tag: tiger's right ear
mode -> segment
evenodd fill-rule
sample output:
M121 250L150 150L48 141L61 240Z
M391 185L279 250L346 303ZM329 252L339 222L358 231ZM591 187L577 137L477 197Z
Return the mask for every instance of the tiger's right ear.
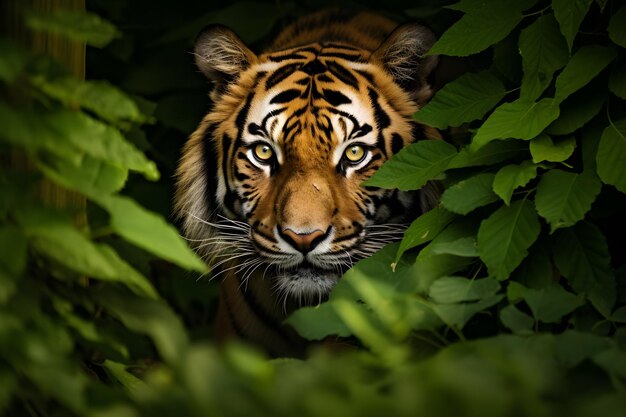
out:
M256 56L231 29L221 25L212 25L205 28L197 38L194 49L195 61L197 66L208 79L218 84L227 83L238 76L241 72L249 67L258 60Z

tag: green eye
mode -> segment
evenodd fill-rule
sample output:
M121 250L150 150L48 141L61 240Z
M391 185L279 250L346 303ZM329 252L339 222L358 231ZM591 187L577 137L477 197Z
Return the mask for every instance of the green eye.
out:
M355 163L359 162L365 157L366 153L366 151L364 147L359 145L354 145L347 148L344 153L345 158L350 162Z
M273 150L269 145L262 143L255 145L254 151L254 155L258 160L262 162L266 162L270 160L273 156L274 154Z

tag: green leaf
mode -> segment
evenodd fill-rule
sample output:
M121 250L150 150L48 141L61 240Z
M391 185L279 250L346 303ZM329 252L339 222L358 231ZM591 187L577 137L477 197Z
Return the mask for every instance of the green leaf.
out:
M615 291L615 279L610 267L610 257L608 247L605 239L601 232L592 224L586 222L582 222L573 227L560 230L555 234L552 248L556 265L575 291L579 293L585 293L596 309L606 317L610 316L616 298Z
M515 189L524 186L537 175L537 166L530 161L525 161L518 165L508 165L500 169L495 176L493 183L493 191L508 205L510 204L510 200Z
M531 334L535 321L533 318L517 309L514 305L510 304L500 310L500 319L503 325L512 331L513 333L523 335Z
M394 262L397 263L404 253L410 249L430 241L438 235L456 216L443 208L437 207L423 214L416 219L412 223L406 231L398 249Z
M365 181L362 185L392 189L397 188L404 191L420 189L429 180L436 178L445 170L452 159L457 153L454 146L445 142L436 140L421 140L404 148L383 165L372 177Z
M559 31L558 24L551 13L540 17L521 32L519 40L519 50L521 55L524 74L521 87L521 96L533 100L539 97L550 84L554 73L568 62L569 51L565 40Z
M591 121L600 111L608 96L602 80L602 84L594 82L588 85L564 101L560 106L560 116L546 130L547 133L554 135L565 135L573 133Z
M486 173L476 175L465 180L460 181L446 190L443 194L441 200L444 207L452 212L464 215L479 207L489 204L498 200L492 189L492 185L494 180L494 174Z
M9 84L13 82L21 73L28 62L29 56L28 52L22 47L16 43L8 39L0 38L0 80L1 80Z
M608 338L601 337L590 333L573 330L567 330L556 337L556 353L558 361L568 368L572 368L578 365L583 361L609 348L611 344Z
M477 244L480 257L487 266L489 274L501 280L506 279L511 273L522 261L526 257L528 249L537 238L540 231L540 225L532 202L525 200L519 200L508 206L503 206L481 223L477 237Z
M455 168L461 168L477 166L493 165L509 159L516 158L528 153L528 145L526 142L517 140L504 140L491 142L477 150L470 149L470 146L464 146L448 165L448 169Z
M26 20L28 27L36 31L43 31L64 36L77 41L81 41L93 46L101 48L105 46L113 40L121 35L113 24L92 13L69 10L58 9L51 12L45 13L28 13Z
M609 184L614 186L623 193L626 193L626 164L623 163L626 161L626 118L613 123L607 127L602 134L599 145L596 157L598 175L605 184Z
M577 50L563 70L556 79L556 89L555 100L560 103L576 91L585 86L594 78L614 59L617 54L614 48L595 45L588 45Z
M609 88L612 93L621 98L626 100L626 61L622 61L613 67L610 77L609 82Z
M429 297L435 302L439 304L448 304L469 301L476 301L491 297L497 293L501 287L497 281L491 278L476 279L472 280L462 277L443 277L436 280L431 286L429 290Z
M613 42L622 47L626 49L626 6L623 6L612 16L608 26L608 31L609 37Z
M474 303L444 304L439 304L434 306L433 309L438 316L449 326L459 329L462 329L469 320L476 314L500 302L504 297L504 295L493 295L493 296L486 298Z
M554 11L554 14L559 24L561 31L566 38L569 49L572 49L574 39L577 33L581 23L586 15L593 0L552 0L552 7Z
M207 272L207 267L189 248L174 227L170 225L160 216L143 208L133 200L127 197L110 195L90 196L94 201L108 211L111 217L111 226L115 232L126 240L160 257L184 268L201 272Z
M493 47L493 64L495 69L510 82L514 85L518 85L521 83L522 75L522 68L521 57L518 50L518 40L519 34L512 32L512 33Z
M585 304L584 299L565 290L560 285L553 285L542 289L525 289L523 293L523 298L530 308L536 320L546 323L555 323L560 321L564 315L568 314Z
M613 377L618 377L626 380L626 352L618 347L614 346L611 348L603 351L597 354L592 357L593 361Z
M511 276L511 279L520 283L529 288L541 289L553 284L553 267L550 253L550 249L544 241L540 238L530 249L529 254L519 267L514 272Z
M493 140L500 139L515 138L528 140L533 138L540 134L549 124L558 118L559 114L559 109L558 104L555 100L546 98L536 102L521 98L516 101L503 104L497 108L488 118L478 130L472 141L471 148L475 151Z
M37 164L47 177L59 184L67 188L79 191L86 195L103 194L109 194L121 190L126 182L128 175L128 171L124 169L114 166L101 160L85 155L79 165L73 164L62 159L50 157L45 160L38 160Z
M593 172L585 171L580 174L553 169L543 175L538 185L535 201L537 212L551 225L551 234L557 229L571 226L583 219L585 215L591 208L592 203L600 192L602 184Z
M148 121L148 117L142 114L134 100L106 81L82 81L69 77L50 79L40 76L32 76L31 82L48 95L60 101L68 107L74 108L79 106L92 112L110 122L124 121L141 122Z
M533 162L538 163L543 161L556 162L563 162L573 154L576 147L576 139L574 136L570 136L555 143L550 136L543 134L530 141L530 152L533 157Z
M16 214L21 225L33 248L53 260L79 273L101 280L119 282L124 284L139 295L157 299L158 295L149 281L117 255L110 247L102 244L95 244L73 226L70 221L53 212L40 209L24 209Z
M431 249L433 254L439 255L440 254L449 254L464 257L478 257L478 252L476 246L476 242L474 237L466 237L464 238L460 238L456 240L448 242L439 242L433 245Z
M296 329L300 335L308 340L321 340L330 335L334 335L342 337L347 337L352 335L351 331L341 319L331 302L326 302L314 307L304 307L297 310L286 319L285 322ZM363 307L363 315L367 311Z
M484 71L479 73L468 73L447 84L422 108L414 115L414 119L418 121L443 130L449 126L457 126L481 118L503 98L506 93L503 83L490 71Z
M9 225L0 225L0 255L0 270L3 270L12 275L17 277L23 274L26 267L27 257L27 243L26 239L19 229L16 228Z
M467 56L480 52L503 39L515 28L522 18L522 10L527 7L529 2L521 1L510 1L506 3L491 1L487 5L483 2L476 2L475 6L468 7L461 6L467 13L446 31L434 45L428 53L456 56Z

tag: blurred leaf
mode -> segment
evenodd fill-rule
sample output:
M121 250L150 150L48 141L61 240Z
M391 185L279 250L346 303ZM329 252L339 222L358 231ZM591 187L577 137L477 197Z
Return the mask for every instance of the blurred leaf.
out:
M618 45L626 49L626 6L622 6L619 10L612 15L608 27L608 33L611 40Z
M501 207L488 218L482 222L477 235L477 246L481 258L488 268L489 274L501 280L507 279L511 273L522 261L528 254L527 250L538 237L540 230L540 226L533 203L527 200L518 200L510 205Z
M560 103L573 93L586 85L602 71L617 55L615 49L596 45L589 45L579 48L556 79L556 90L555 99ZM573 0L578 2L581 0ZM568 2L571 0L564 0Z
M598 175L603 182L614 186L623 193L626 193L626 165L622 162L626 160L626 118L613 123L603 131L596 157Z
M536 320L546 323L554 323L560 321L563 316L570 313L579 307L585 304L584 299L565 290L560 285L555 285L540 289L525 289L522 296L530 308Z
M4 269L8 273L16 277L22 275L26 267L27 257L27 243L26 239L19 229L12 226L0 224L0 255L0 269Z
M0 38L0 80L10 84L21 74L29 59L29 54L25 49L16 43L8 39Z
M441 198L441 202L445 208L452 212L459 214L466 214L479 207L489 204L498 200L492 189L492 185L494 180L494 174L486 173L482 173L461 181L446 189Z
M184 268L200 272L206 272L208 267L191 251L174 227L169 224L160 216L143 208L133 200L127 197L111 195L95 195L90 197L101 206L108 211L111 217L111 226L116 233L128 241L150 252Z
M321 340L328 336L333 335L344 337L352 335L351 331L345 324L337 314L332 303L328 302L312 307L304 307L297 310L284 321L295 328L301 336L309 340Z
M552 14L546 14L521 31L519 42L519 49L522 59L524 73L521 88L521 96L531 100L537 99L550 84L554 73L568 62L569 53L566 41L560 33L557 22Z
M487 119L484 123L477 131L472 141L471 148L475 151L493 140L498 139L514 138L527 140L535 137L541 133L549 124L558 118L559 114L559 110L558 103L552 99L544 98L538 102L534 102L520 97L517 101L500 105Z
M410 249L418 246L431 240L437 236L456 216L443 208L437 207L423 214L416 219L412 223L405 232L394 261L396 264L405 252Z
M522 155L528 152L528 144L523 141L517 140L504 140L491 142L476 150L470 149L470 146L464 146L448 165L448 169L453 168L457 168L477 166L493 165Z
M552 0L552 8L561 30L567 41L570 51L572 48L573 42L581 23L586 15L593 0Z
M478 252L476 246L476 242L474 237L465 237L449 242L440 242L432 246L431 250L433 254L448 254L465 257L478 257Z
M435 302L439 304L448 304L469 301L475 301L484 299L495 295L500 289L500 284L495 280L491 278L471 279L460 277L451 276L437 279L431 286L429 290L429 296Z
M585 293L596 309L606 317L610 316L616 298L615 289L615 279L610 267L610 257L606 240L600 231L592 223L582 222L575 226L557 231L554 237L553 252L556 265L575 291L579 293Z
M69 77L50 79L40 76L31 76L31 81L46 94L60 101L67 106L72 108L81 107L93 112L109 122L129 121L142 123L148 121L149 117L141 113L135 101L125 94L118 88L105 81L83 81Z
M503 325L514 333L523 335L532 333L532 329L535 323L534 319L526 314L517 309L514 305L510 304L500 310L500 319Z
M371 177L362 184L364 185L385 188L397 188L403 191L420 189L427 181L435 178L443 172L457 152L454 146L443 141L431 140L422 140L405 147L388 161Z
M597 354L592 357L593 361L597 364L609 374L617 377L623 380L626 379L626 351L613 347Z
M469 320L476 314L500 302L504 297L504 295L494 295L473 303L445 304L438 304L433 307L435 312L447 325L461 330Z
M478 73L468 73L447 84L422 108L413 117L420 122L442 129L452 126L457 126L481 118L501 100L506 93L504 86L500 80L488 70Z
M500 169L495 176L493 183L493 191L509 206L513 192L518 188L527 185L537 174L537 166L530 161L525 161L518 165L508 165Z
M556 169L552 169L543 175L538 185L535 200L537 211L550 225L552 234L556 229L571 226L583 219L585 215L591 208L592 203L600 192L602 184L593 172L587 171L577 174Z
M124 261L108 246L94 243L72 226L71 222L54 212L42 209L22 209L17 215L19 221L33 248L48 257L80 274L84 274L97 279L123 283L139 295L158 299L158 295L149 281Z
M28 27L36 31L44 31L68 37L74 40L85 42L89 45L101 48L105 46L113 40L121 35L113 24L92 13L70 10L57 9L50 12L42 13L31 12L26 15L26 22Z
M622 99L626 99L626 62L622 61L615 65L611 73L609 81L609 88L611 92Z
M139 390L144 387L144 382L131 373L127 371L127 366L121 363L115 362L108 359L104 361L103 365L107 372L115 378L124 388L126 390L132 393L138 394Z
M571 134L582 127L593 119L601 110L607 98L607 93L604 87L593 81L592 83L578 91L563 102L560 107L561 110L559 118L550 124L546 130L547 133L554 135L562 135Z
M567 160L572 154L576 146L576 141L574 135L560 140L556 144L554 141L549 135L543 134L535 138L530 141L530 151L534 162L537 163L544 161L555 162L561 162Z
M558 360L568 368L572 368L578 365L584 360L593 356L609 348L611 344L607 338L600 337L589 333L572 330L567 330L556 337L556 352Z

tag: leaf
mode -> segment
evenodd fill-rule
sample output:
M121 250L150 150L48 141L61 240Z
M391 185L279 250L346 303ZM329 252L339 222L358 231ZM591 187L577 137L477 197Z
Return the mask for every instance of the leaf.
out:
M430 241L438 235L456 216L443 208L437 207L423 214L413 221L405 232L394 261L396 264L405 252L410 249Z
M585 293L596 309L606 317L609 317L616 300L615 287L615 278L610 268L610 257L608 247L605 239L601 232L593 225L587 222L582 222L573 227L560 230L555 234L552 248L556 265L560 271L568 280L573 289L579 293Z
M473 150L468 146L463 147L459 152L452 160L448 166L448 169L455 168L460 168L478 166L493 165L503 161L521 156L528 153L528 144L522 141L516 140L504 140L491 142L477 150Z
M0 80L1 80L9 84L13 82L23 70L28 62L29 58L28 52L18 44L10 40L2 38L0 40Z
M428 53L455 56L467 56L480 52L503 39L515 28L522 18L522 11L528 6L529 2L521 1L510 1L506 3L491 1L487 5L483 2L475 2L475 6L467 8L463 5L461 10L468 11L465 15L447 30L433 46Z
M145 122L149 120L147 116L141 113L135 101L125 94L118 88L105 81L83 81L70 77L51 79L40 76L31 76L31 82L48 95L60 101L68 107L74 108L79 106L93 112L109 122L127 121L138 122Z
M609 37L613 42L622 47L626 49L626 6L623 6L612 16L608 26L608 33Z
M26 268L27 256L27 243L26 239L19 229L9 225L0 225L0 255L0 270L3 270L16 277L20 277Z
M436 280L431 286L429 290L429 297L435 302L439 304L449 304L470 301L475 301L484 299L493 296L500 290L501 286L496 280L489 278L475 279L471 280L463 277L452 277L443 277Z
M478 257L478 251L477 251L475 238L471 237L466 237L464 238L460 238L456 240L448 242L440 242L433 245L431 249L433 254L439 255L440 254L449 254L464 257Z
M111 195L90 196L94 201L108 211L111 217L111 226L115 232L126 240L160 257L184 268L201 272L207 272L207 267L189 248L174 227L170 225L160 216L143 208L133 200L127 197Z
M42 209L22 209L17 215L20 224L34 249L57 262L77 272L97 279L122 283L139 295L156 299L158 295L150 282L118 256L116 252L106 245L93 243L83 234L78 231L70 222L56 213Z
M53 11L45 13L39 13L31 12L27 14L26 19L27 26L36 31L44 31L64 36L77 41L83 41L89 45L101 48L105 46L113 40L121 35L113 24L92 13L69 10L58 9Z
M285 322L296 329L299 335L308 340L321 340L330 335L334 335L342 337L347 337L352 335L351 331L345 324L337 314L332 303L328 302L312 307L304 307L297 310L286 319Z
M605 87L599 83L593 82L574 94L563 102L560 106L560 116L546 130L547 133L554 135L565 135L573 133L591 121L600 111L608 97Z
M434 306L433 309L438 316L449 326L459 329L462 329L469 320L476 314L496 304L502 300L505 296L500 294L486 298L474 303L444 304L439 304Z
M585 360L609 348L611 344L608 338L601 337L590 333L573 330L567 330L556 337L556 354L558 361L568 368L572 368L577 366Z
M514 305L510 304L500 310L500 319L503 325L516 334L526 335L532 333L532 329L535 323L534 319L526 314L517 309Z
M537 238L540 231L540 225L532 202L525 200L519 200L508 206L503 206L481 223L477 237L477 244L480 257L487 266L489 274L501 280L506 279L511 273L522 261L526 257L528 249Z
M622 61L613 67L610 77L609 82L609 88L612 93L621 98L626 100L626 61Z
M477 208L488 204L497 201L497 197L492 190L492 186L495 174L485 173L476 175L465 180L460 181L454 185L445 190L442 196L441 201L444 207L452 212L465 215Z
M501 100L506 93L504 86L500 80L488 70L478 73L468 73L447 84L422 108L414 116L415 120L443 130L449 126L457 126L481 118Z
M600 192L602 184L593 172L585 171L579 174L553 169L543 175L538 185L535 200L537 211L551 225L551 234L557 229L571 226L583 219L585 215L591 208L592 203Z
M577 33L581 23L586 15L593 0L552 0L552 8L561 30L567 41L568 46L571 51L574 39Z
M560 285L553 285L542 289L525 289L523 293L523 298L530 308L536 320L546 323L555 323L560 321L564 315L568 314L585 304L584 299L565 290Z
M530 249L529 254L511 276L511 280L516 281L528 288L542 289L554 283L553 270L550 249L540 237Z
M472 141L471 148L475 151L493 140L498 139L516 138L528 140L533 138L540 134L549 124L558 118L559 114L559 110L558 103L552 99L544 98L538 102L534 102L521 98L516 101L503 104L497 108L488 118L478 130Z
M396 188L404 191L420 189L427 181L435 178L443 172L457 152L454 146L445 142L436 140L421 140L404 148L383 165L379 169L374 175L363 183L364 185L391 189Z
M559 31L558 24L551 13L540 17L521 32L519 40L519 50L522 57L523 72L524 72L521 88L521 96L533 101L539 97L552 81L553 74L567 63L569 56L569 51L565 40Z
M622 349L615 346L611 348L603 351L593 356L592 358L595 363L607 372L610 376L626 379L626 352Z
M609 184L614 186L623 193L626 193L626 164L623 162L626 161L626 119L622 119L610 125L603 131L596 156L597 168L597 172L600 178L605 184Z
M495 176L493 183L493 191L508 205L510 204L510 200L515 189L524 186L537 175L537 166L530 161L525 161L518 165L508 165L500 169Z
M585 86L603 70L617 55L614 48L595 45L590 45L579 48L559 75L556 80L556 87L555 100L560 103L576 91Z

